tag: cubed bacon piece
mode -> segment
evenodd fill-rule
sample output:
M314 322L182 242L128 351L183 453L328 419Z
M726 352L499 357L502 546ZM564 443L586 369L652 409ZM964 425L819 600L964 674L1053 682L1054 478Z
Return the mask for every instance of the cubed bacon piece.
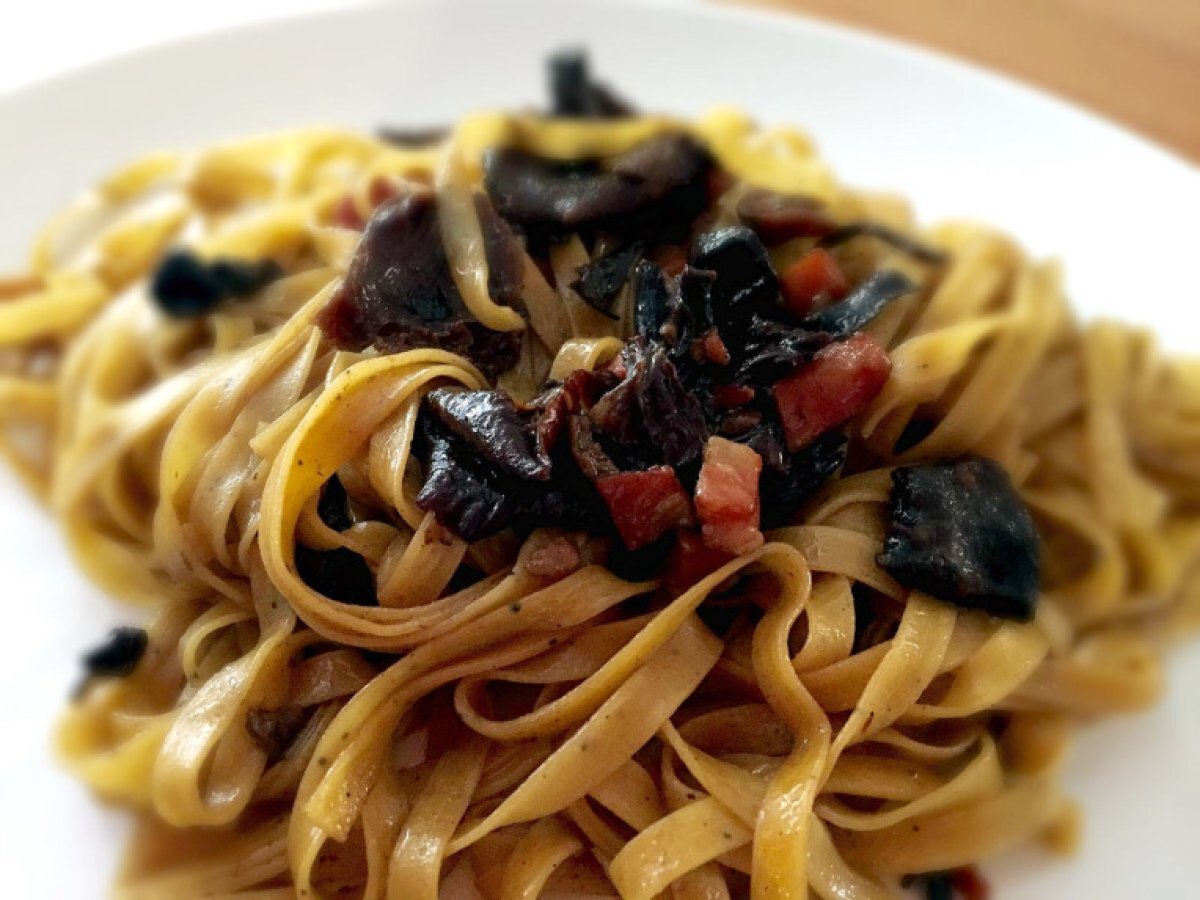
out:
M719 366L728 365L731 359L730 353L716 328L709 330L701 339L703 354L708 361Z
M708 547L731 554L738 555L752 551L763 544L763 536L759 528L760 518L759 478L763 459L750 447L714 435L707 440L696 492L696 510L702 526L703 541Z
M780 281L785 303L790 312L798 318L804 318L828 303L844 298L849 290L848 280L832 253L820 247L810 250L783 271Z
M583 562L578 545L563 534L554 530L535 530L522 548L516 567L531 577L553 581L560 580L578 569Z
M673 529L688 527L694 523L688 496L670 466L658 466L644 471L623 472L601 478L596 485L611 515L624 544L630 549L637 549L651 543Z
M810 364L775 384L774 393L789 450L798 451L826 432L843 424L864 410L882 389L890 373L891 363L885 348L871 336L861 332L843 342L831 344L817 353Z
M707 546L701 535L693 531L680 531L677 536L677 540L668 556L665 579L668 590L676 596L695 584L735 557L733 554Z
M714 405L720 409L734 409L745 405L754 399L756 393L754 388L744 385L730 384L732 385L718 385L713 387L712 394Z

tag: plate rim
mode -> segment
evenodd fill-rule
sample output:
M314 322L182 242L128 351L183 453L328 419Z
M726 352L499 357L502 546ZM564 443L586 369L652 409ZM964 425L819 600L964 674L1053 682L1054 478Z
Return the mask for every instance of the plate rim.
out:
M1067 116L1086 126L1104 131L1108 139L1122 141L1157 157L1159 162L1177 169L1180 175L1200 179L1200 162L1090 107L1018 75L1002 72L954 53L854 25L837 22L806 12L737 5L725 0L571 0L594 8L617 7L628 9L647 8L684 18L701 18L766 25L858 47L867 53L891 56L906 64L921 66L1002 93L1026 103L1034 103L1059 116ZM348 4L272 15L267 18L204 27L188 34L170 36L67 67L55 73L0 89L0 122L10 102L37 102L40 93L71 88L73 83L126 66L147 64L147 59L188 45L219 42L234 34L261 33L283 26L310 26L316 22L370 14L386 9L407 7L444 10L447 6L469 7L487 5L488 0L356 0ZM502 0L509 7L560 9L552 0Z

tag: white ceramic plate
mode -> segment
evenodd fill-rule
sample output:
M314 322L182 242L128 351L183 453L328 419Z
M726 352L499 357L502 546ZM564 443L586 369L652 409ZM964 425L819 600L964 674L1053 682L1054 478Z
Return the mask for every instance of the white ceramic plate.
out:
M1062 256L1076 305L1088 315L1117 315L1156 326L1174 348L1200 350L1200 294L1194 274L1200 182L1195 168L1078 109L974 69L904 46L811 22L705 8L605 2L455 0L438 4L365 7L179 42L81 70L0 100L0 270L16 265L37 225L111 166L143 152L296 125L329 122L360 126L444 123L475 107L539 103L546 51L571 43L586 43L601 74L645 108L694 114L719 101L742 105L763 120L804 124L848 182L904 191L925 221L953 215L982 218L1015 232L1034 253ZM51 523L5 474L0 475L0 560L9 628L0 657L0 680L7 688L0 756L0 845L5 846L7 896L87 899L105 894L124 833L123 817L100 809L48 759L49 729L75 675L76 654L129 612L104 599L75 572ZM1200 652L1194 647L1173 659L1169 695L1155 712L1100 724L1081 741L1067 777L1088 818L1082 854L1061 862L1029 849L990 866L1001 900L1054 897L1195 896L1192 862L1200 832L1200 715Z

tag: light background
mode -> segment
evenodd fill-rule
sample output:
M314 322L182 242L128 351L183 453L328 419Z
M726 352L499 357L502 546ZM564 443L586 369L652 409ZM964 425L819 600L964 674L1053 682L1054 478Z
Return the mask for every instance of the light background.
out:
M0 5L0 91L6 91L74 67L132 49L183 36L308 11L356 5L356 0L5 0Z
M756 6L814 15L937 48L1049 89L1115 119L1196 162L1200 156L1200 0L710 0L728 5ZM0 92L83 63L162 40L280 16L355 4L362 0L8 0L0 5ZM654 0L658 3L697 3L705 0Z

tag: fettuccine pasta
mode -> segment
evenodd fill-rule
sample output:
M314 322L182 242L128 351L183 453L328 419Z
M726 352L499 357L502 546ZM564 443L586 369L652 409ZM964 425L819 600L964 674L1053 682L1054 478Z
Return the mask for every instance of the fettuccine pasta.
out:
M243 140L196 152L148 156L111 175L40 233L28 271L0 282L0 448L56 516L82 567L106 591L150 610L145 641L123 672L97 672L65 714L57 739L63 759L99 796L133 810L139 824L116 891L121 898L651 898L884 900L912 875L961 869L1028 840L1068 846L1076 811L1059 778L1071 734L1090 719L1151 705L1162 690L1161 645L1200 608L1200 365L1161 357L1148 333L1107 322L1080 323L1066 307L1056 266L1029 259L1013 241L983 226L955 222L918 235L902 202L841 186L801 135L719 109L698 120L483 113L416 147L339 130L305 130ZM668 244L735 221L751 188L802 199L835 225L869 220L920 243L929 259L865 232L824 247L851 284L887 268L913 284L853 337L885 349L891 372L867 404L833 429L849 441L835 474L740 552L724 552L693 578L678 578L669 536L633 561L612 529L520 520L475 539L424 500L427 397L470 396L497 386L520 405L579 371L610 375L640 324L631 283L598 309L576 273L625 246L606 228L545 234L518 222L517 300L498 300L485 214L489 151L506 147L563 165L617 157L676 134L706 149L723 177L708 179L703 213ZM1041 563L1036 612L1022 620L955 603L882 565L898 468L981 456L1001 467L1036 523ZM339 342L330 323L381 212L424 199L461 313L471 329L469 351L394 327L363 347ZM183 248L197 261L269 262L273 276L197 314L162 307L162 259ZM767 242L772 269L783 274L821 242L805 235ZM710 548L727 539L698 497L682 514ZM635 252L673 276L669 255L643 233ZM480 342L504 340L509 357L479 355Z

